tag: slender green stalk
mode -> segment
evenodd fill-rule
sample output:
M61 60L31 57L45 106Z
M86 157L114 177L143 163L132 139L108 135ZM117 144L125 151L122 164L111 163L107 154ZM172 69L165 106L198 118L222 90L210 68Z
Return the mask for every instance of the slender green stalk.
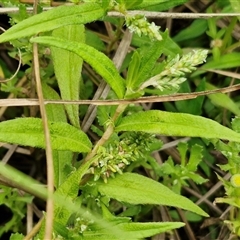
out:
M83 163L82 167L84 165L91 159L96 155L97 151L100 146L104 145L104 144L111 136L114 132L114 123L121 114L123 113L127 106L126 104L120 104L117 108L114 115L112 119L112 123L108 125L108 126L102 137L100 139L96 144L93 149L86 157L83 162Z

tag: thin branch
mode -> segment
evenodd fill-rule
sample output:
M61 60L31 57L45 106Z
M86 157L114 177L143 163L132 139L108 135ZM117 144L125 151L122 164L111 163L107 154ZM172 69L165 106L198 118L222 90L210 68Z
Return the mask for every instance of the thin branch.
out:
M127 14L132 15L143 15L147 17L147 18L151 18L158 19L163 18L182 19L194 19L203 18L222 17L227 17L240 16L240 13L178 13L164 12L144 11L135 10L133 11L127 11ZM115 17L124 17L124 15L118 12L113 11L109 11L111 12L108 12L108 16Z
M39 221L32 229L25 237L24 240L29 240L33 238L37 233L41 227L42 223L44 219L43 216Z
M132 37L132 33L131 33L127 30L126 30L117 50L113 58L113 62L118 70L120 69L125 58L127 54L131 41ZM90 127L96 116L97 110L96 106L90 105L84 118L82 124L81 129L82 127L82 131L87 132ZM100 99L105 99L108 95L110 88L110 86L103 80L102 80L93 98L95 100L102 98Z
M213 186L212 186L210 190L198 200L195 204L199 205L207 199L217 191L218 191L218 190L223 184L223 182L219 181ZM228 180L230 179L231 175L232 174L228 173L223 177L223 179Z
M138 103L161 102L166 102L186 100L198 98L196 97L201 96L206 96L211 94L222 93L226 93L235 91L240 90L240 84L235 85L219 89L205 91L190 93L182 93L169 95L157 96L143 97L136 99L127 99L105 100L47 100L43 100L44 104L65 104L86 105L90 105L88 104L100 106L101 105L114 105L125 104ZM17 98L19 99L0 99L0 106L37 106L40 104L39 103L38 99L21 99Z
M217 214L221 215L222 213L221 209L217 206L212 203L212 201L211 201L206 198L204 198L203 202L216 212ZM189 187L184 186L183 188L191 194L196 197L200 199L202 198L202 195L195 191Z
M27 80L27 77L24 75L17 84L16 87L17 88L19 88L23 86ZM3 107L0 109L0 118L1 118L7 109L7 106ZM6 100L11 99L14 97L14 93L10 93Z
M91 152L86 156L82 164L82 166L86 164L96 155L97 151L100 146L104 145L105 142L110 138L114 131L114 127L113 124L109 124L101 138L98 141ZM120 104L117 108L113 117L112 118L112 122L114 122L123 112L127 106L128 105L122 104Z
M22 58L20 49L18 47L17 50L18 48L19 59L18 66L14 74L8 79L4 79L2 80L1 78L0 83L5 83L10 81L15 78L20 70L22 62ZM5 31L5 29L1 27L0 28L4 33Z
M54 191L54 179L53 160L52 151L50 137L50 132L49 130L47 116L45 107L40 76L39 66L38 51L38 46L34 42L33 47L33 53L34 67L36 83L40 109L41 114L43 123L44 132L46 147L47 172L47 184L48 192L51 196ZM46 213L46 221L45 234L44 239L52 239L53 220L54 218L54 205L53 198L49 196L47 200Z
M27 233L30 233L33 228L33 208L32 204L28 203L27 206Z
M19 145L14 145L16 144L12 145L11 146L11 147L4 156L1 161L2 163L6 164L14 153L18 146Z
M138 14L143 15L144 15L148 18L164 18L183 19L194 19L203 18L222 17L229 17L240 16L240 13L177 13L163 12L145 11L141 11L136 10L132 11L127 11L127 14L134 15ZM4 14L15 13L19 11L19 7L7 7L5 8L0 8L0 14ZM114 11L110 11L109 13L108 11L108 16L115 17L124 17L124 15L118 12ZM53 9L55 7L44 7L43 10L46 11ZM34 8L30 7L26 8L28 12L32 12Z

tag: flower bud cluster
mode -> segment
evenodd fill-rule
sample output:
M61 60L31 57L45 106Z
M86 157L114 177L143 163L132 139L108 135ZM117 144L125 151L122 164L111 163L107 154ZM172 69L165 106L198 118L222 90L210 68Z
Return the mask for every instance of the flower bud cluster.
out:
M77 217L75 220L74 227L75 228L71 229L71 231L76 233L77 235L81 234L88 229L89 225L93 224L95 222L92 220L88 220L91 218L81 217Z
M122 134L118 140L113 141L106 146L99 147L97 155L98 155L98 161L90 168L90 172L94 174L94 180L97 181L101 177L106 182L110 176L114 177L114 174L117 173L122 174L123 169L127 166L134 162L144 158L144 155L148 152L150 152L150 145L156 140L155 135L147 133L139 132L127 132Z
M128 27L130 31L135 33L139 35L139 36L143 35L147 36L152 40L156 40L161 41L162 37L159 31L160 27L155 25L155 23L149 23L144 15L138 15L140 14L134 15L128 15L127 13L127 9L124 3L124 2L120 1L120 2L113 0L109 0L108 7L109 10L113 10L122 13L125 17L126 26ZM102 0L98 0L99 3L102 4Z
M141 15L126 15L125 17L126 25L129 29L130 31L135 33L139 35L139 36L144 35L149 36L150 39L155 40L161 41L162 39L162 37L159 31L160 26L156 26L154 22L150 23L147 20L145 16Z
M141 90L149 86L153 86L161 90L162 91L165 89L177 89L181 83L185 81L186 79L185 74L191 72L197 68L195 66L204 63L207 56L208 51L206 50L199 49L197 50L193 50L193 51L186 54L181 57L178 55L174 58L166 62L164 70L159 74L153 77L148 80L141 86Z

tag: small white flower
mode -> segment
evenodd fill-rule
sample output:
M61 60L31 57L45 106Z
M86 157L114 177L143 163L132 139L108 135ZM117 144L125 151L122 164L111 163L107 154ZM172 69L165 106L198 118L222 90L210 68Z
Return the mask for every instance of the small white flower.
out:
M155 25L156 24L152 22L151 24L147 21L146 17L142 15L130 16L132 15L126 15L125 18L126 24L130 31L133 32L134 32L140 36L143 35L149 36L151 38L149 39L154 39L159 41L162 40L162 37L159 31L160 27Z

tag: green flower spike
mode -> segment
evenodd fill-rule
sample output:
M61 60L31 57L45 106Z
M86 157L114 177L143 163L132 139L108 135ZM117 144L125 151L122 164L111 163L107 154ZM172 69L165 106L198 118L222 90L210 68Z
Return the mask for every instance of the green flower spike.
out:
M197 68L195 66L204 63L207 56L208 51L206 50L199 49L197 50L193 50L193 51L186 54L181 57L178 55L174 58L167 61L164 70L159 74L151 78L145 82L144 82L140 88L140 90L142 90L147 87L149 86L153 86L156 88L160 89L162 91L165 89L178 89L180 84L186 80L185 74L191 72Z
M137 132L139 133L133 132L130 133L126 132L121 135L119 140L114 141L105 146L100 146L97 153L97 160L88 171L88 173L94 174L94 182L101 178L106 182L109 177L113 177L117 173L122 174L125 167L131 164L132 162L143 159L146 152L150 152L150 145L157 140L156 139L154 134L145 133Z

